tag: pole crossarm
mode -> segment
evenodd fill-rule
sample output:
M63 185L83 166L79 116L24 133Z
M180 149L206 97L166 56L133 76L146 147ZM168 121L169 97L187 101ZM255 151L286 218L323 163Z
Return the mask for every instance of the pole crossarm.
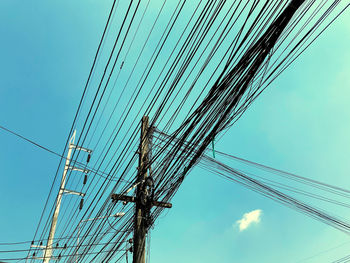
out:
M86 174L90 172L90 170L89 169L85 169L73 166L70 166L67 168L73 171L78 171L83 173L87 173Z
M90 149L85 148L74 144L72 143L70 144L72 148L74 148L79 151L84 151L88 153L92 153L92 150Z
M83 193L67 189L63 189L63 193L67 194L71 194L80 196L84 197L86 195Z
M120 201L131 202L136 203L137 201L136 197L124 195L117 194L113 194L112 193L111 198L113 201L114 202ZM172 204L170 203L158 201L153 200L152 202L151 200L151 206L154 206L166 208L172 208Z

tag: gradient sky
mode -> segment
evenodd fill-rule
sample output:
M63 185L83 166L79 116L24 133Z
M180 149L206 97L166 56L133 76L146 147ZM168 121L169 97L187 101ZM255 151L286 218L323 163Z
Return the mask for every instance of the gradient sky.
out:
M219 150L280 169L350 189L350 137L350 93L349 89L350 55L350 14L346 11L322 36L257 99L244 115L215 146ZM107 1L35 1L1 0L0 5L0 125L7 127L57 152L61 152L92 62L111 2ZM151 262L220 262L224 263L271 262L330 262L350 253L350 239L347 235L297 212L284 207L253 192L200 169L196 168L186 180L173 200L173 208L159 218L151 233ZM58 162L56 157L0 130L0 163L1 167L0 202L0 242L14 242L31 240L51 184ZM241 231L236 223L244 214L258 209L262 211L260 221ZM346 218L350 216L349 211L341 215Z

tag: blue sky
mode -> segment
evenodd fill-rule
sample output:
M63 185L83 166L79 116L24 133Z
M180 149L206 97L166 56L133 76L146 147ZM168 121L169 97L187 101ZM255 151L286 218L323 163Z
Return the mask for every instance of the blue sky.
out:
M349 12L345 12L328 30L257 99L244 115L215 146L219 150L251 160L349 189L350 130L349 85L350 52L348 46L350 39L350 21ZM57 152L61 152L86 80L110 6L111 1L58 1L48 2L36 1L26 2L5 0L0 2L0 59L0 124L13 130ZM348 254L350 243L348 236L330 227L271 201L253 192L200 169L196 167L187 178L173 200L173 208L160 217L151 233L151 262L228 262L330 262ZM56 157L8 134L0 132L1 147L0 152L1 177L0 196L0 242L11 242L31 240L56 170L58 161ZM261 221L240 232L236 222L246 213L258 209L262 210ZM318 253L343 244L342 246L323 254ZM343 217L349 218L349 211L341 211Z

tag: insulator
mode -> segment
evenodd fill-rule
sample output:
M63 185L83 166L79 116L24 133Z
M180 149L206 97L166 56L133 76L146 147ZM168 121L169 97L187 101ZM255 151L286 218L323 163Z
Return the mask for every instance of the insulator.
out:
M37 256L36 255L35 251L33 254L33 257Z
M65 250L67 248L67 244L65 244L64 247Z
M34 245L34 241L33 242L32 240L31 245Z
M58 256L58 259L62 258L61 257L61 252Z
M41 247L43 244L41 240L40 245Z
M130 252L133 253L133 248L132 245L129 249Z
M87 162L88 164L91 158L91 154L88 154L87 159L86 163Z
M133 240L131 238L127 241L130 243L133 243Z
M82 210L83 206L84 199L82 197L81 201L80 199L79 210Z
M60 246L59 245L59 243L56 243L56 247Z
M87 174L85 174L83 182L83 184L84 186L87 182Z

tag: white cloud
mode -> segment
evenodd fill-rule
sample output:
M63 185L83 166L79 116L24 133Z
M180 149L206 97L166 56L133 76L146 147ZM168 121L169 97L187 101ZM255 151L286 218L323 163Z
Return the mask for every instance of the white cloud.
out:
M261 218L262 210L258 209L244 214L242 218L243 219L241 219L235 222L239 225L239 230L242 231L246 229L253 223L259 223Z

